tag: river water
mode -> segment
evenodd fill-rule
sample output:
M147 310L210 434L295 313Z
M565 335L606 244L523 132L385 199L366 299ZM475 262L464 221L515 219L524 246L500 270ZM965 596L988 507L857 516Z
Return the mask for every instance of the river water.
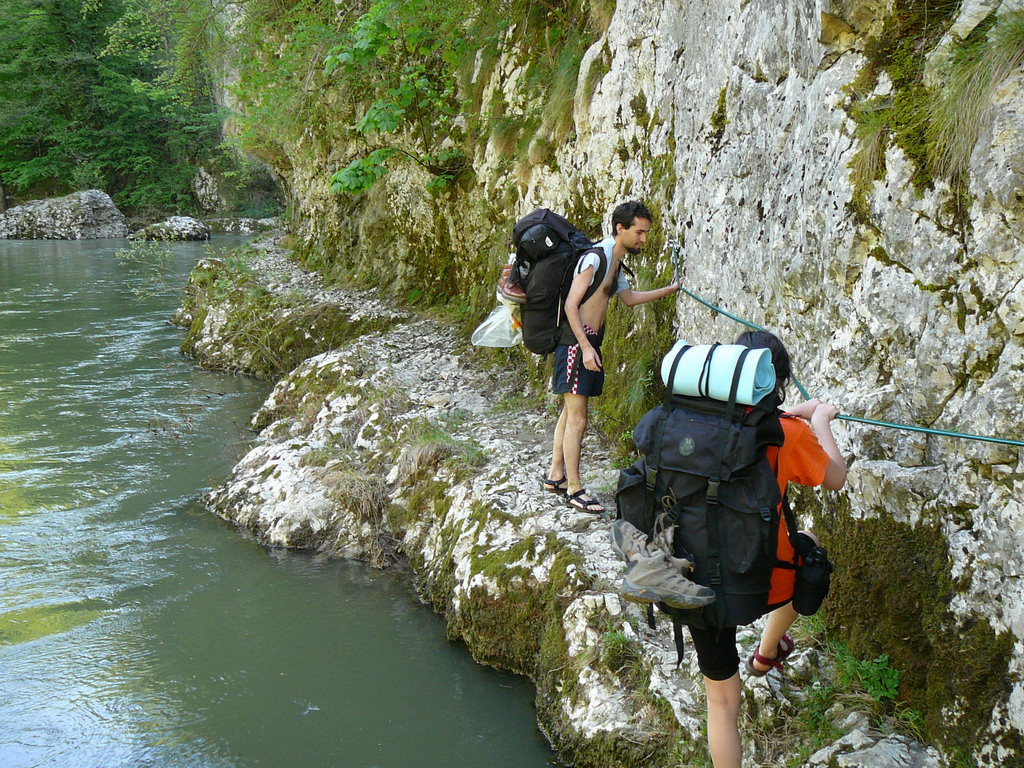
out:
M197 497L226 475L250 437L244 426L268 391L264 382L203 372L176 352L184 333L167 323L192 263L208 252L241 244L224 236L208 245L176 244L159 265L165 281L154 280L158 266L116 258L123 241L0 241L0 767L209 768L245 767L518 768L558 765L535 725L532 687L526 680L477 666L462 646L445 641L443 620L416 600L406 577L316 555L262 549L204 510Z

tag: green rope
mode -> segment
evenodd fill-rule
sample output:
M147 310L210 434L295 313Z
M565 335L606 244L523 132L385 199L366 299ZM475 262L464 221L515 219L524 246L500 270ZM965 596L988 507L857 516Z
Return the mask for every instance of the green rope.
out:
M948 437L961 438L979 441L1016 446L1024 446L1024 441L1020 441L1003 438L970 434L889 422L839 414L837 418L848 421L931 434Z
M836 417L841 420L941 436L966 439L1015 446L1024 447L1024 441L988 436L977 435L864 418L840 414ZM676 281L680 291L705 306L743 325L759 331L767 331L763 327L739 317L709 302L697 294L683 287L681 280L681 258L678 240L670 239L666 245L671 249ZM794 374L793 382L805 399L810 399L809 394Z

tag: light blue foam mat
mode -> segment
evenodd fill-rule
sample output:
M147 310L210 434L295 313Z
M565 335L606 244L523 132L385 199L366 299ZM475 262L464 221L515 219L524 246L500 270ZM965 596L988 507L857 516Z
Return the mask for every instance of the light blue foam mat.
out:
M747 347L739 345L718 345L711 356L710 365L706 364L711 345L693 345L684 352L675 373L672 390L675 394L698 397L709 397L716 400L728 401L734 374L740 355ZM740 375L736 402L747 405L754 405L775 389L776 379L769 349L751 349L744 360ZM663 359L661 367L661 378L666 387L673 362L678 354L688 343L679 339Z

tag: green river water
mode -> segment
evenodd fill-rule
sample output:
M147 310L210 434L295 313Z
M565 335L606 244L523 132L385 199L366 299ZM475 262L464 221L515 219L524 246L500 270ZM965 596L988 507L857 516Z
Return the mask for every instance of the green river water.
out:
M475 665L464 647L445 641L443 620L416 600L408 577L330 558L261 548L206 511L197 499L226 475L250 438L244 426L267 392L265 383L202 371L176 351L184 333L168 324L190 266L209 249L231 248L242 240L223 237L209 245L175 244L168 282L152 283L153 267L116 258L125 241L0 241L0 768L149 767L531 768L558 764L536 726L529 682Z

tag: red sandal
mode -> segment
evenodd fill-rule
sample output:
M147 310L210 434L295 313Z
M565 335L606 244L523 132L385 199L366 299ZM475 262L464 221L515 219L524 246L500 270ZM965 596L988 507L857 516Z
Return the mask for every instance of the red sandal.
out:
M782 636L777 647L777 651L774 658L765 657L759 651L760 645L756 646L754 651L747 663L748 674L758 677L763 677L774 668L782 672L783 668L782 663L793 651L795 647L794 641L787 633ZM761 671L754 666L755 662L769 667Z

